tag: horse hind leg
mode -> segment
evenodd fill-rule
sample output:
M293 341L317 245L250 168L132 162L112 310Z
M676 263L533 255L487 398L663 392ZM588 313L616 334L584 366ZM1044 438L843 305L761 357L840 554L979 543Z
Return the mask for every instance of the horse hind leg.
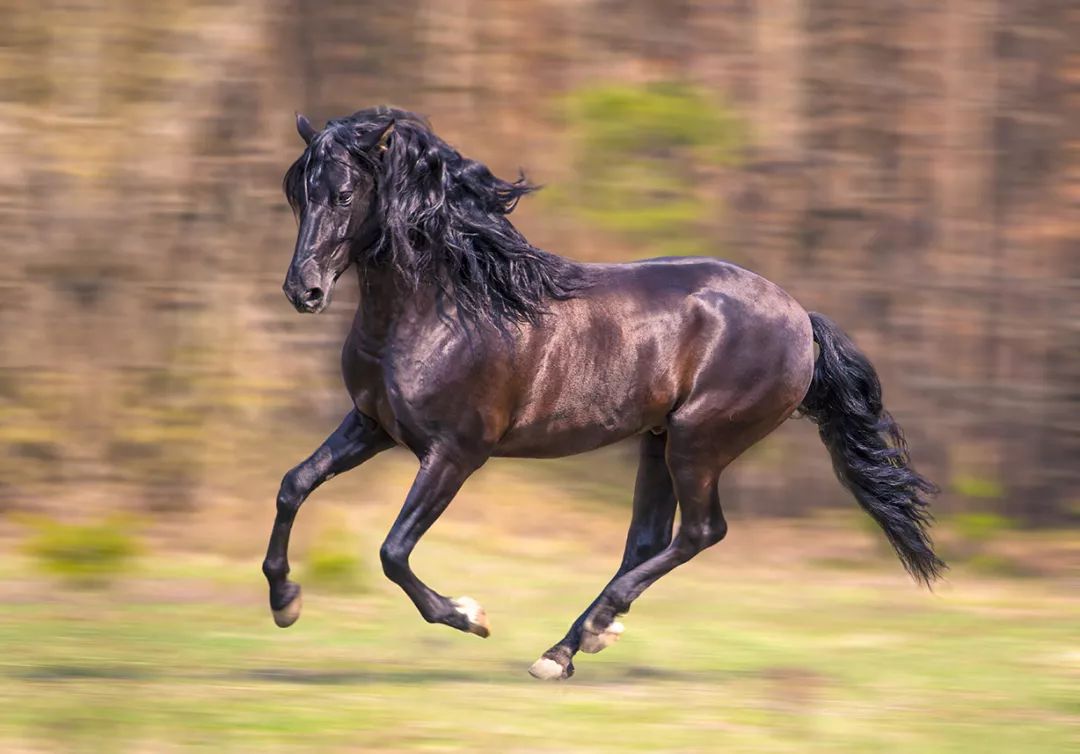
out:
M687 562L703 550L721 541L728 530L717 487L721 473L735 459L778 426L791 412L786 407L765 417L743 422L724 421L721 430L715 421L672 421L667 448L667 464L672 478L681 516L679 529L669 545L661 552L613 581L597 601L585 621L584 630L599 633L612 624L618 615L628 612L632 603L651 585L675 568Z
M671 477L665 460L666 434L657 435L647 434L641 437L639 464L635 486L632 518L627 535L622 562L611 582L662 551L670 544L676 507L676 500ZM573 672L572 658L579 650L589 653L598 652L615 642L622 633L622 624L612 623L599 632L591 633L584 630L585 619L601 597L597 597L576 620L564 638L534 663L530 670L532 676L545 680L555 680L569 677Z
M613 581L597 601L585 620L583 630L590 633L601 634L615 622L617 617L629 611L632 604L649 586L677 567L687 562L703 550L722 540L727 532L727 524L723 515L717 487L721 469L714 458L673 457L669 451L669 463L681 516L679 529L666 548Z
M683 417L674 417L665 436L664 457L660 459L654 446L649 457L644 451L638 479L639 487L635 495L635 520L632 524L622 567L561 642L544 654L529 671L535 676L544 680L566 678L573 674L572 657L584 647L599 650L609 645L621 632L621 624L615 626L617 617L629 611L632 602L657 580L725 537L727 529L718 490L720 474L733 460L772 431L790 415L793 406L783 406L763 417L742 421L718 420L714 411L705 416L687 405ZM638 526L639 495L645 467L654 495L652 506L668 505L663 523L655 522L653 531L663 535L649 540L651 546L631 548L635 532L645 532L644 525ZM678 531L672 538L671 530L676 502L682 517ZM649 509L648 495L641 495L641 510Z

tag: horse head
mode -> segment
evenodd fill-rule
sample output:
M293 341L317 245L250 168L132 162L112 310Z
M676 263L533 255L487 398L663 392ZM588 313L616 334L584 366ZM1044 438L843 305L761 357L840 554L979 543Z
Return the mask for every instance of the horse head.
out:
M322 132L317 131L306 117L297 113L297 130L308 146L284 177L284 189L299 223L296 245L283 287L285 294L300 312L316 313L326 309L335 282L354 260L359 250L373 242L377 233L374 210L378 152L384 148L393 126L393 119L384 124L353 124L331 121Z

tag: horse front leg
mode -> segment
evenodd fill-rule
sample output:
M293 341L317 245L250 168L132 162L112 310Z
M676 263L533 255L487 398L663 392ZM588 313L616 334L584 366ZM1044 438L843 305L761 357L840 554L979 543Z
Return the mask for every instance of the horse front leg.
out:
M290 534L297 511L309 495L320 485L334 476L354 468L378 453L394 445L393 441L376 422L354 409L345 418L340 425L309 458L285 474L278 493L276 515L263 567L263 571L269 583L269 601L275 623L282 629L291 625L299 618L301 607L301 590L298 584L288 580L289 568L287 553Z
M402 508L380 550L380 556L384 572L389 579L401 587L427 622L445 624L457 629L486 638L489 634L489 626L485 612L476 601L466 597L450 599L434 591L420 580L410 568L409 558L418 541L444 511L469 475L485 461L468 460L443 452L435 452L422 459L421 466Z
M664 550L671 541L676 505L673 483L665 458L666 434L655 435L650 433L643 436L640 445L640 458L635 486L632 517L620 566L608 586L627 573ZM530 668L530 674L544 681L569 678L574 672L573 657L579 650L594 654L617 640L622 631L622 625L616 621L598 630L586 630L586 621L600 600L599 595L576 620L564 638L540 657Z

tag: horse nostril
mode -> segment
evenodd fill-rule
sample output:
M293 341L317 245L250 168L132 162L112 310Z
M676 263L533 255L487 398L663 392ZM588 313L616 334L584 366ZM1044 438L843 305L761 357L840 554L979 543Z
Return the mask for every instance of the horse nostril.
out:
M324 294L322 288L309 288L304 295L304 303L312 305L320 303L322 301Z

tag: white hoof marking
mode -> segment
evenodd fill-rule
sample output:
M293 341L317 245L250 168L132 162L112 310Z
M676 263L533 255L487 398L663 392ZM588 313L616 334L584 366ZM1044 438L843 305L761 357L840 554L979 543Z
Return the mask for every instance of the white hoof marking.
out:
M563 667L556 661L545 657L541 657L530 667L529 672L531 676L540 680L561 680L566 676Z
M302 607L302 594L298 592L296 597L288 604L280 610L272 610L273 619L276 625L281 628L286 628L294 624L300 616Z
M486 613L480 604L471 597L464 596L452 600L455 609L466 617L469 623L469 632L484 638L490 636L490 625Z
M588 625L583 630L580 651L591 654L597 653L617 642L626 627L619 621L614 621L600 633L593 632Z

